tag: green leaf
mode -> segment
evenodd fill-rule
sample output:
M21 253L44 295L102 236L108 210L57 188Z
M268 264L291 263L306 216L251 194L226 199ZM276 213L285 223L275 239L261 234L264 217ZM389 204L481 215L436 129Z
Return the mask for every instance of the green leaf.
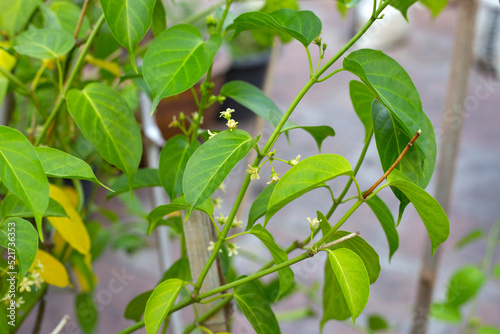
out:
M374 93L390 114L390 119L383 113L379 116L385 116L383 120L377 120L377 114L373 111L373 120L376 136L377 146L384 171L388 169L394 161L387 161L390 154L399 156L400 150L406 143L398 143L397 147L399 152L388 152L386 142L399 139L392 138L395 131L400 130L405 137L400 139L412 138L420 128L422 132L411 151L418 151L420 162L416 165L420 169L414 172L419 174L419 186L426 187L433 173L436 160L436 140L432 125L423 111L419 95L410 77L400 65L393 59L379 51L363 49L351 53L344 60L343 65L345 69L358 76ZM377 128L382 129L384 125L388 126L393 132L387 132L386 136L377 136ZM386 123L392 121L392 126ZM393 144L390 149L396 149ZM380 107L376 111L381 112Z
M185 197L181 196L169 204L159 206L152 210L148 216L148 219L150 223L149 230L149 235L153 231L156 226L158 226L158 222L164 217L169 214L179 211L188 209L188 205L186 202ZM197 210L204 212L211 216L213 215L214 208L212 200L209 198L200 205L196 207L196 211Z
M18 131L12 128L4 126L0 126L0 179L7 189L20 198L33 214L35 218L40 238L43 242L43 237L41 225L42 217L48 206L49 198L49 185L41 163L35 150L32 145L26 137Z
M390 253L389 254L389 261L391 258L398 248L399 244L399 239L394 219L388 207L379 197L375 195L366 202L375 214L381 225L388 241Z
M111 233L104 227L102 227L100 223L93 221L89 221L91 222L86 222L85 226L89 235L91 243L90 252L92 257L92 261L95 261L103 252L106 248L111 237Z
M2 105L6 94L8 89L9 83L8 79L2 76L0 76L0 105ZM1 56L1 52L0 54Z
M348 161L341 156L332 154L320 154L303 160L293 167L286 173L282 177L275 188L270 198L266 214L265 225L274 214L290 202L311 190L324 185L325 182L341 175L352 175L352 169Z
M459 310L456 305L452 305L445 303L432 303L430 311L430 315L440 321L446 322L452 324L460 324L461 320L461 315Z
M379 257L377 253L364 239L359 236L357 236L346 240L340 243L328 248L329 250L344 249L348 249L353 252L363 261L365 269L368 274L370 284L373 284L377 279L380 273L381 268L379 261ZM350 234L350 232L342 231L336 231L334 235L327 242L331 242Z
M158 175L158 170L154 168L139 168L130 187L134 190L147 187L151 187L160 186L160 179ZM111 187L114 192L108 194L107 199L128 191L130 190L128 182L127 175L122 174L112 182Z
M178 94L188 89L198 82L205 74L212 63L216 54L222 43L222 39L219 34L213 35L210 39L205 42L202 37L201 33L194 26L185 24L180 24L167 29L156 38L146 52L143 65L143 75L146 82L150 88L153 94L153 112L161 99Z
M459 250L466 246L467 245L473 242L481 239L485 237L485 233L483 229L481 228L475 228L468 233L459 240L455 245L455 249Z
M365 128L365 142L370 139L370 135L373 127L372 116L372 103L376 98L375 94L363 83L355 80L351 80L349 84L349 91L352 104L355 111Z
M434 16L436 17L446 6L448 4L448 0L420 0L420 2L429 8Z
M151 28L153 33L154 37L158 37L166 28L167 24L166 19L166 14L164 6L161 0L156 0L155 6L153 12Z
M368 317L368 328L375 331L381 330L385 330L390 328L388 323L386 319L382 316L373 314Z
M12 36L16 34L22 30L28 22L36 9L40 2L39 0L18 0L14 1L10 0L0 0L0 8L2 8L0 15L0 29L5 30Z
M245 230L247 231L250 230L257 220L265 215L267 211L269 200L273 191L274 191L275 186L279 183L275 182L267 186L257 197L252 204L249 213L247 225Z
M344 4L347 8L351 8L355 6L356 4L360 2L360 0L338 0L339 2Z
M11 193L9 193L3 200L1 205L0 214L3 218L12 217L18 217L29 218L33 217L33 213L29 209L18 197ZM61 204L51 198L49 198L48 206L46 210L43 215L45 217L67 217L66 211L64 209Z
M49 147L37 147L35 150L47 176L57 178L62 178L86 180L91 181L100 185L109 190L110 189L100 182L95 176L91 167L84 161L65 152Z
M183 183L184 196L188 205L187 214L185 219L187 219L193 209L206 200L215 192L237 163L245 157L257 142L260 137L253 139L246 131L236 129L232 131L228 130L222 131L206 142L196 150L187 163L184 174Z
M182 186L182 182L187 162L189 159L200 145L200 144L197 140L190 144L187 137L182 135L178 135L170 139L169 139L161 151L159 159L159 174L161 185L162 185L172 201L181 194L183 193Z
M117 41L129 51L130 60L133 67L137 71L135 60L135 51L137 46L144 36L150 27L156 0L129 1L117 0L101 0L101 6L108 25L113 35Z
M329 262L339 282L342 291L352 316L354 326L354 324L356 319L362 312L368 300L370 289L370 280L364 264L357 254L350 250L345 248L341 248L333 251L328 250Z
M182 257L174 263L164 274L161 280L161 282L165 281L169 279L176 278L180 279L184 281L190 281L191 279L191 274L190 270L189 261L186 257Z
M277 265L283 262L288 261L288 257L287 253L283 250L276 244L272 235L260 225L256 225L251 228L250 233L257 237L264 244L271 254L273 258L275 264ZM288 267L287 267L278 271L279 279L279 290L275 297L276 301L294 285L294 274L292 270Z
M454 273L450 281L447 293L447 304L459 307L475 296L487 280L487 277L484 272L475 266L469 265L461 268Z
M273 101L266 96L264 92L257 87L247 82L241 81L230 81L223 85L220 94L224 96L232 99L244 106L271 124L275 126L279 123L283 115L279 108L275 105ZM321 150L321 143L329 136L334 136L335 132L330 126L300 126L292 122L287 121L281 131L281 133L297 128L302 129L311 134L317 143L319 150Z
M348 319L351 315L350 311L338 280L328 260L325 263L324 275L323 300L323 316L320 322L320 331L322 334L324 325L330 320L340 320L340 321Z
M331 136L335 136L335 130L329 126L324 125L322 126L307 126L293 125L289 124L284 126L280 133L282 133L294 129L302 129L309 133L315 140L317 144L319 152L321 148L322 143L327 137Z
M137 296L130 301L127 306L124 313L124 317L127 319L132 320L139 322L144 314L147 302L154 290L149 290L142 293Z
M500 280L500 264L497 264L493 269L493 273L494 277Z
M319 211L317 211L317 218L320 222L319 226L324 237L332 228L331 224L328 221L324 214Z
M91 83L82 90L72 90L68 93L67 102L69 112L87 140L94 144L99 153L106 161L122 170L127 175L130 187L137 171L142 155L142 143L140 129L126 102L122 99L116 91L106 85L98 83Z
M276 317L273 312L263 290L258 281L251 281L240 286L234 289L234 298L238 306L252 326L257 334L277 334L281 333Z
M404 18L408 21L407 14L408 9L414 4L418 1L416 0L394 0L393 2L392 0L391 6L392 6L400 11ZM436 0L431 0L434 1Z
M38 249L38 241L37 232L30 222L20 218L7 218L0 227L0 245L5 248L15 248L16 258L19 265L20 276L18 282L22 280L28 272L35 259ZM9 270L14 270L14 261L11 265L9 262Z
M432 246L432 255L438 246L448 238L450 231L450 226L446 214L439 203L423 189L409 182L397 178L397 172L395 169L389 176L388 180L390 185L399 189L407 196L420 216L426 228L430 238Z
M85 334L91 334L95 332L97 326L98 318L98 312L97 307L95 303L91 294L87 293L81 293L76 298L76 313L79 324Z
M234 21L235 32L232 38L234 38L244 31L256 29L261 29L287 35L297 40L306 47L317 37L320 35L322 28L321 20L311 11L298 11L290 9L281 9L271 13L251 12L244 13L237 17Z
M31 29L19 35L15 40L13 47L20 54L40 59L50 59L57 58L64 55L72 49L75 42L72 35L68 31L57 29Z
M147 302L145 310L144 320L147 334L156 334L175 301L181 289L185 283L181 280L177 279L170 279L159 284L154 290Z
M50 9L54 14L56 20L45 19L46 27L49 28L59 28L63 29L67 31L72 35L74 35L81 12L81 8L73 3L65 1L55 1L50 5ZM88 17L84 16L78 36L78 38L84 38L87 34L90 29L90 23Z
M488 325L478 327L477 334L500 334L500 328L494 326Z

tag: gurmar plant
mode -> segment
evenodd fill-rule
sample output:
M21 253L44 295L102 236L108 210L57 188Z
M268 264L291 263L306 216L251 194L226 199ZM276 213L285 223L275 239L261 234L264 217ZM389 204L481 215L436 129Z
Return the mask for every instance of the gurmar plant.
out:
M299 289L290 266L326 251L322 328L328 320L356 319L367 304L370 288L380 273L378 254L356 233L339 230L358 208L365 203L373 210L387 237L391 257L398 248L398 236L393 215L376 193L389 186L400 202L398 224L408 203L412 202L428 231L433 251L449 236L449 222L439 204L424 190L431 178L436 160L436 142L433 127L422 109L420 98L408 74L397 62L380 51L364 49L345 54L375 21L383 19L384 9L392 5L404 15L415 0L374 0L371 18L352 39L331 58L326 57L326 45L321 38L322 22L312 11L300 11L295 1L267 1L261 11L247 12L236 17L230 16L231 0L166 29L164 4L156 0L130 1L112 0L84 1L81 7L69 1L47 4L37 0L1 1L0 97L10 125L0 126L1 240L5 256L0 260L2 301L0 327L1 333L16 332L36 304L40 304L33 331L39 332L45 310L51 307L45 297L48 285L64 287L75 294L76 317L85 333L96 332L97 315L103 308L95 298L97 280L92 266L108 244L129 250L159 225L167 225L180 237L181 257L167 270L158 286L130 301L124 316L137 322L120 333L130 333L144 326L149 334L168 326L171 313L193 306L196 317L185 333L198 329L211 333L202 323L234 300L257 333L280 333L271 305ZM309 61L310 77L283 114L262 91L246 82L227 82L216 96L211 78L213 60L224 41L249 30L262 40L272 40L276 34L285 41L296 40L304 46ZM335 134L330 126L301 126L287 121L310 88L342 71L349 71L359 79L348 83L353 106L365 128L364 147L354 168L344 157L334 154L320 154L305 158L281 157L273 148L279 136L298 128L308 131L320 147L324 139ZM183 133L165 142L157 168L138 168L142 157L141 128L132 111L138 108L138 90L150 96L154 110L162 99L190 89L199 109L188 116L182 113L170 123ZM311 233L283 250L265 227L276 213L298 197L318 187L326 187L332 195L331 210L308 219ZM171 200L147 214L149 225L143 221L127 230L117 216L94 203L96 190L115 175L110 196L145 187L162 186ZM228 109L220 113L229 129L219 132L201 129L205 110L215 103L222 103L225 98L232 98L272 124L275 130L265 141L238 128L238 111ZM207 247L208 259L197 277L191 277L187 248L184 227L195 211L208 215L216 234ZM228 217L220 215L216 224L214 218L214 194L234 167L252 152L256 151ZM228 257L243 252L234 240L247 236L258 238L270 252L272 260L257 271L238 276ZM355 177L374 136L384 174L371 188L363 192ZM229 236L229 232L244 225L235 217L250 186L259 181L259 171L271 166L271 180L251 206L245 231ZM225 283L216 288L200 291L210 269L220 260ZM326 182L340 176L349 177L342 192L336 197ZM333 225L329 222L338 206L355 202ZM191 22L207 16L206 40ZM103 214L113 223L109 228L90 219L95 211ZM289 170L281 176L273 169L275 161L289 164ZM279 278L266 287L258 279L277 272ZM94 187L85 203L82 181L91 181ZM206 313L195 312L201 303L217 301ZM359 1L338 1L339 10L345 11ZM354 198L344 198L353 183L358 191ZM155 37L139 45L149 28ZM318 64L314 67L310 49L318 51ZM441 4L424 1L435 13ZM304 252L290 259L288 254L299 248ZM121 197L137 213L129 196ZM192 88L202 79L200 94ZM67 324L64 317L58 330ZM129 57L121 57L126 48ZM255 224L263 216L264 224Z

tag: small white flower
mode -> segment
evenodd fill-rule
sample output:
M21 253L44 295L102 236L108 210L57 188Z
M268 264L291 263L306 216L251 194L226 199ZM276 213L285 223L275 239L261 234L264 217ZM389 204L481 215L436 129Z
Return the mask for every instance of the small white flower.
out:
M298 162L299 164L299 160L301 157L300 153L296 158L289 161L289 163L291 166L295 166Z
M209 135L209 139L210 139L216 135L218 133L213 133L209 130L207 130L207 131Z
M307 217L307 219L309 222L311 230L313 231L317 229L321 220L319 220L316 218L315 217L312 221L310 217Z
M226 125L229 127L230 131L231 131L237 127L238 122L234 121L234 119L230 119L230 121L229 119Z
M16 301L15 306L16 308L20 308L23 303L24 305L25 301L23 299L22 295L21 297L19 297Z
M0 301L4 301L7 305L10 304L11 298L10 299L10 295L11 294L7 293L5 295Z
M223 183L222 182L218 189L224 192L226 192L226 185Z
M213 251L215 247L215 242L211 241L210 240L210 244L207 248L208 251ZM220 250L219 248L219 252L222 252L221 248Z
M251 174L251 180L258 179L260 179L259 173L260 169L257 167L252 167L251 165L247 165L249 166L249 169L245 171L250 174Z
M219 224L222 225L226 223L227 217L225 217L221 212L219 216L220 217L216 217L218 221Z
M35 284L34 283L34 282L30 280L26 277L24 277L22 281L19 285L19 292L23 292L25 289L27 292L31 292L31 285Z
M222 117L228 120L228 122L231 118L231 113L232 113L236 110L229 108L228 108L224 111L220 112L220 116L218 117Z
M238 255L238 249L240 248L235 242L234 244L228 243L228 256L232 256L234 253L234 255Z
M213 198L214 209L215 208L221 208L222 204L225 201L220 197L215 197L217 198Z
M39 273L34 271L31 275L30 278L37 289L39 289L41 288L41 284L45 282L44 281L43 278L41 278Z
M174 127L178 127L179 125L179 123L176 116L173 116L172 121L170 122L168 126L169 128Z
M269 184L276 182L280 180L279 175L280 174L278 174L274 172L273 172L271 176L271 178L269 182L266 183Z
M44 268L43 264L39 261L41 260L37 260L38 262L34 267L35 270L38 270L42 272L44 271L43 267Z
M241 220L237 220L239 219L235 218L232 223L231 226L231 228L242 228L243 226L243 221Z

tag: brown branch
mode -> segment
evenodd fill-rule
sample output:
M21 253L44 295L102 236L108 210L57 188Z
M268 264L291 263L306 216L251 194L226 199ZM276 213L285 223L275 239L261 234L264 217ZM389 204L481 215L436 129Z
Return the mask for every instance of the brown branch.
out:
M79 19L78 20L77 26L76 26L74 34L74 39L76 40L78 37L86 11L87 8L90 1L91 0L86 0L83 5L82 8Z
M326 249L352 238L357 236L361 233L359 232L354 232L345 236L333 241L322 246L318 249L321 250Z
M419 129L416 134L415 134L396 160L390 168L385 172L383 176L368 189L363 195L363 199L366 199L369 194L389 175L400 162L405 155L418 138L420 135L422 131Z

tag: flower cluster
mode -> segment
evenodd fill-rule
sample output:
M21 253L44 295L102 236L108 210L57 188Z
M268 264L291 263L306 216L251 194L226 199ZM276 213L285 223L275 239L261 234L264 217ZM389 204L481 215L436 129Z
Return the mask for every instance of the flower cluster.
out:
M229 127L230 131L231 131L237 127L238 122L231 118L231 113L232 113L236 110L229 108L228 108L224 111L220 112L220 116L218 117L222 117L226 119L227 121L226 125Z
M41 284L45 282L44 281L40 274L37 270L43 272L43 266L39 260L38 261L38 262L34 267L32 272L31 272L25 277L23 279L19 284L19 292L28 291L26 292L31 292L33 285L37 290L41 288Z
M309 218L308 216L307 219L309 222L311 231L313 231L317 229L321 220L319 220L316 218L315 218L311 220L310 216Z
M259 179L260 179L259 173L260 169L259 167L252 167L251 165L247 165L249 166L249 169L245 171L250 174L251 174L250 178L252 179L250 180Z

